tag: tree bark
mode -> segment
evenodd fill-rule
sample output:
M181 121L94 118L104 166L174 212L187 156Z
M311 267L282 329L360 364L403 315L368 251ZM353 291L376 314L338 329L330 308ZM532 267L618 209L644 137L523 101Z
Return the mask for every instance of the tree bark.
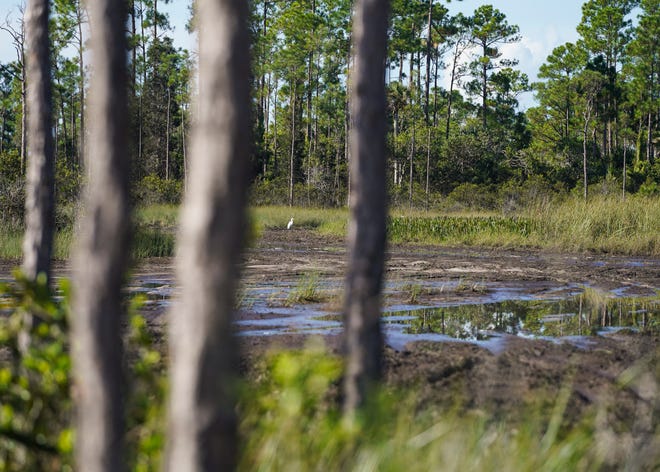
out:
M208 471L233 470L236 464L237 442L237 421L235 413L237 366L237 349L231 326L235 291L246 224L245 207L251 136L250 63L247 2L239 0L199 0L200 35L198 119L194 125L191 155L191 184L188 188L182 218L178 259L178 276L181 286L181 297L176 304L171 320L171 387L166 468L170 471Z
M291 142L289 166L289 194L288 199L290 208L293 206L294 184L294 168L295 146L296 118L296 91L295 82L291 89L291 97L290 101L291 113Z
M122 320L121 289L127 267L130 240L128 181L130 163L127 150L127 77L124 0L89 0L91 27L91 45L94 63L92 74L89 112L91 153L95 157L88 162L90 180L87 192L82 224L82 230L74 261L75 295L73 309L73 354L77 411L76 432L77 443L76 460L78 469L88 471L120 471L125 469L122 440L123 435L122 366L123 359L121 329Z
M53 242L54 220L54 152L51 124L52 120L52 99L48 29L49 15L49 0L30 0L26 14L27 42L27 70L28 86L27 90L28 110L28 161L26 195L26 228L23 243L23 270L29 279L35 280L40 273L44 273L48 281L50 277L50 262Z
M351 86L351 123L350 138L351 160L351 218L349 226L349 249L350 257L346 285L345 320L345 339L347 358L347 367L344 383L345 400L344 409L350 414L365 403L369 387L381 377L382 365L382 335L380 325L381 291L386 241L386 101L384 80L389 6L389 0L359 0L356 5L354 25L354 47L355 55Z

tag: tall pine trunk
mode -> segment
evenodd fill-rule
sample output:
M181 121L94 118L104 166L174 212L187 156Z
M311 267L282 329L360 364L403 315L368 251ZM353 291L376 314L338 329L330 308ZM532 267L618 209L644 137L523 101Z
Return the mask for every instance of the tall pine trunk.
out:
M166 467L170 472L234 470L237 451L237 419L235 415L237 364L237 344L232 331L232 316L246 221L245 210L247 179L251 150L250 56L248 26L248 3L242 0L199 0L200 41L198 118L193 129L190 182L183 209L178 258L178 277L182 292L171 316L171 386Z
M356 5L354 25L354 65L351 84L351 101L350 105L352 122L349 139L351 152L351 218L349 226L349 265L346 284L345 319L345 336L347 363L344 385L345 401L345 411L350 414L365 403L369 387L381 377L382 365L382 336L380 324L381 295L386 237L385 229L387 200L386 183L386 101L384 80L389 4L389 0L359 0Z
M127 269L130 236L128 182L130 164L127 149L127 75L124 0L89 0L91 41L93 64L89 110L90 136L90 154L95 157L88 161L90 179L86 194L81 234L74 261L75 295L73 309L73 353L77 417L76 426L76 460L78 469L92 472L124 470L123 437L124 420L122 360L122 285Z
M28 86L27 90L28 112L28 145L26 199L26 229L23 242L23 270L29 279L35 280L38 274L43 273L49 280L54 226L54 145L51 127L52 117L52 100L48 30L49 20L49 0L30 0L26 13L27 43L27 72Z

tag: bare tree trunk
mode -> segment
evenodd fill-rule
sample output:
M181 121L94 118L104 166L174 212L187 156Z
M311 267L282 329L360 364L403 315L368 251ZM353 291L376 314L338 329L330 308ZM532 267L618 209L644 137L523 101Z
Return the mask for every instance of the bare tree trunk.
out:
M4 31L11 36L13 45L16 52L17 64L20 70L21 94L21 136L20 153L21 175L23 175L26 169L27 149L27 141L26 137L27 133L27 108L26 104L27 96L26 66L25 49L25 19L21 18L20 26L18 29L12 26L7 19L3 24L0 24L0 30ZM24 17L24 4L18 7L22 17Z
M386 101L384 81L389 0L359 0L356 5L354 28L354 49L355 57L351 88L351 112L352 124L350 134L351 160L351 217L349 231L349 244L350 258L346 284L345 321L345 338L347 357L347 369L344 382L345 402L345 411L350 413L364 404L369 386L381 377L382 337L380 325L381 291L386 241Z
M626 196L626 186L627 168L626 170L627 162L627 140L625 137L623 140L623 158L622 181L622 200L626 201L625 200Z
M583 143L583 197L586 202L588 195L588 184L587 161L587 144L588 124L590 119L591 111L591 105L587 105L587 108L584 113Z
M22 62L21 75L22 76L21 83L21 111L22 115L21 120L21 147L20 151L21 171L21 175L26 171L27 150L27 90L26 67L24 58Z
M50 275L50 262L52 250L54 225L54 158L53 139L51 127L52 103L48 28L49 16L49 0L30 0L26 13L27 42L28 114L28 166L26 192L26 228L23 243L23 270L29 279L36 280L38 274L43 273L49 281Z
M84 59L84 53L83 49L84 45L82 33L82 18L81 5L77 5L78 19L78 36L79 40L78 48L80 69L79 74L80 100L80 129L79 152L79 164L87 167L88 173L87 175L90 175L89 169L90 165L86 160L85 119L85 82Z
M426 167L426 171L425 194L425 210L428 211L429 209L430 187L430 168L431 146L431 128L430 123L427 123L427 139L426 146L427 144Z
M121 288L127 267L130 235L128 186L129 162L127 147L127 77L124 0L89 0L91 24L91 45L94 63L92 75L89 112L91 153L95 157L88 162L90 178L87 192L80 239L74 261L75 292L73 327L73 352L77 414L77 441L76 462L79 470L92 471L119 471L125 468L122 443L123 431L122 373L121 302Z
M295 112L296 104L296 91L295 82L291 89L291 97L290 101L291 113L291 141L289 169L289 196L288 198L290 207L293 206L294 180L294 166L295 148L296 116Z
M166 124L166 134L165 165L165 180L170 180L170 156L169 152L170 142L170 119L171 97L171 91L168 85L167 96L167 101Z
M182 219L178 260L179 277L182 292L171 320L171 392L169 408L169 432L166 470L177 472L233 470L236 463L237 441L237 420L235 414L235 392L237 372L237 349L231 326L235 288L239 274L239 265L246 220L244 212L251 139L250 63L248 23L248 3L241 0L199 0L200 41L198 119L194 128L191 169L191 184L188 189Z
M413 178L414 160L414 156L416 151L415 147L416 143L415 141L416 135L416 126L413 118L411 125L412 125L412 131L410 152L409 163L409 206L412 210L413 204Z

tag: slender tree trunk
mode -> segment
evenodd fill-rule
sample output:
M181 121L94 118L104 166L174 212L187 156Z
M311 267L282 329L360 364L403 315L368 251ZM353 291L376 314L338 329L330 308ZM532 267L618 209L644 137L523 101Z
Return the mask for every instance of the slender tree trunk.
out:
M587 105L587 109L584 113L583 143L583 197L586 202L588 195L588 185L587 162L587 146L588 124L591 117L591 105Z
M27 45L27 70L28 86L27 90L28 108L28 167L26 187L26 228L23 243L23 271L30 280L36 280L38 274L45 274L47 282L50 278L50 270L54 225L54 154L51 124L52 120L52 100L48 30L49 20L49 0L30 0L26 11Z
M184 107L182 110L181 124L182 144L183 167L184 183L184 191L187 191L188 185L188 167L187 150L186 127L186 121L185 119L186 111Z
M278 141L277 112L278 102L277 97L278 93L278 78L276 74L273 92L273 101L274 99L273 113L273 168L276 173L279 167L278 154Z
M430 186L429 188L430 180L430 167L431 145L431 129L430 124L427 127L427 135L426 146L427 150L426 161L426 171L425 194L425 208L427 212L429 208Z
M486 61L484 61L482 68L482 116L483 126L484 130L487 129L487 82L488 76L487 72L488 70ZM483 48L483 57L486 58L488 54L487 46L484 43Z
M454 56L450 78L450 84L448 92L448 99L446 120L445 127L445 139L449 140L450 132L450 124L452 108L453 100L453 94L454 86L456 78L456 70L458 66L459 53L460 47L460 43L461 42L457 41L454 52Z
M296 124L296 92L295 81L291 89L291 98L290 102L291 110L291 142L289 166L289 206L293 207L294 173L295 142Z
M157 40L158 36L157 30L158 24L158 0L153 0L154 15L153 30L153 41L154 45Z
M22 112L21 121L21 147L20 152L21 170L21 174L24 174L26 169L27 149L27 88L26 69L25 56L23 52L23 60L22 62L23 66L21 72L22 77L21 80L21 114Z
M409 161L409 206L412 210L413 204L413 185L414 163L414 157L416 150L416 126L413 118L412 123L412 131L410 152Z
M430 103L429 99L430 95L431 63L432 39L433 0L428 1L429 8L428 8L426 54L426 70L425 93L425 102L424 109L426 122L429 124L429 119Z
M650 111L648 114L647 136L646 139L646 158L647 162L652 162L653 138L653 125L652 114Z
M165 179L168 180L170 179L170 156L169 152L170 142L170 118L171 96L171 91L168 85L167 94L167 100L166 123L166 133L165 165Z
M95 157L88 162L90 181L88 186L82 224L82 232L74 261L75 293L73 309L73 354L77 413L76 430L76 460L78 469L92 472L124 470L123 438L124 426L122 358L122 285L127 269L130 237L128 183L130 164L127 149L127 75L124 0L89 0L91 45L94 61L91 84L90 122L92 126L90 133L91 153Z
M83 49L84 46L82 32L82 20L81 5L77 5L78 17L77 23L79 39L78 47L79 61L79 76L80 98L80 128L78 157L80 166L81 165L87 166L89 176L89 164L86 160L85 139L85 75L84 66L85 68Z
M386 103L384 79L389 7L389 0L357 0L354 24L354 38L355 58L351 89L351 114L353 121L350 135L352 178L349 248L350 258L346 283L345 326L347 365L344 383L345 401L345 411L350 414L365 403L369 387L380 378L382 369L382 335L380 326L381 292L386 241Z
M5 110L2 110L2 122L0 126L0 155L3 151L4 139L6 120L6 115Z
M626 194L626 169L627 147L626 138L624 138L623 143L623 160L622 181L622 200L624 200L625 202Z
M232 316L246 221L244 212L251 142L250 57L248 26L248 3L241 0L199 0L200 39L198 120L194 128L192 155L191 182L183 210L178 259L178 276L182 291L171 320L172 355L169 414L169 432L166 469L170 471L221 471L235 469L237 452L236 385L238 363L237 348L232 326Z

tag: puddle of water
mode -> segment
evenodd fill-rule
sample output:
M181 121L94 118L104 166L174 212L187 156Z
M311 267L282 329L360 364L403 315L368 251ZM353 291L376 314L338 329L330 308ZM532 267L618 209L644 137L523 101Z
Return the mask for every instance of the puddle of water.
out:
M384 320L386 324L405 324L404 332L411 334L431 333L472 341L483 341L492 337L495 333L524 336L557 338L561 337L591 335L607 330L624 329L644 330L658 328L660 315L660 299L611 299L597 306L590 306L575 298L561 301L539 301L511 300L503 302L483 304L411 309L391 311L385 314Z

